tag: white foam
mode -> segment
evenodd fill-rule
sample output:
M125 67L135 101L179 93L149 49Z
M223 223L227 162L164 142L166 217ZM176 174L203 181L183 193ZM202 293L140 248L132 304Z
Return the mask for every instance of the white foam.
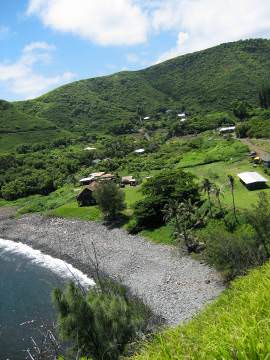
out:
M85 274L79 270L75 268L70 264L60 259L44 254L40 251L34 249L27 245L22 243L9 240L5 240L0 237L0 249L3 252L7 252L15 254L19 254L24 256L28 258L32 263L37 264L42 267L46 268L52 271L58 275L63 278L72 280L77 282L81 284L82 286L87 287L95 285L95 282L91 279Z

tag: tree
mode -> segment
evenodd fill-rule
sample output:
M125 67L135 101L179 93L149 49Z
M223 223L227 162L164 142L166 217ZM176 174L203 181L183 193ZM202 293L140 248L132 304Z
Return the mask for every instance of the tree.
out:
M269 222L270 216L270 201L265 192L263 192L258 195L259 199L253 210L248 211L246 215L247 215L248 222L252 225L256 233L257 244L258 248L263 247L267 258L270 258L270 220Z
M209 179L205 178L203 181L201 187L202 185L202 190L206 193L207 193L209 208L211 218L213 218L212 206L211 199L211 195L210 197L212 188L213 185Z
M137 110L136 108L137 115L139 119L141 126L143 122L142 123L142 118L143 118L145 113L144 104L142 103L137 105Z
M124 351L127 344L134 339L137 335L145 330L149 314L145 306L137 301L129 299L125 289L119 286L108 283L102 289L97 285L86 293L72 282L63 290L59 289L55 289L53 293L53 299L58 315L58 319L57 323L61 338L72 343L73 347L73 351L77 353L77 359L81 356L89 357L94 360L117 360Z
M246 101L242 101L238 100L232 104L233 110L234 115L240 119L242 121L247 118L249 114L250 106Z
M192 232L192 228L196 223L198 219L197 214L197 209L196 205L192 204L190 200L179 203L178 201L173 201L166 205L164 210L165 216L165 222L172 222L174 225L176 238L181 246L183 241L185 245L189 252L196 250L198 244L194 239Z
M100 184L94 192L94 196L97 202L98 206L102 212L104 216L104 218L108 220L112 220L116 218L119 213L126 208L125 199L125 195L123 191L113 182L105 182Z
M134 216L137 222L137 228L141 229L145 227L150 228L161 226L164 222L164 216L163 212L165 205L172 201L176 201L180 203L184 201L190 200L192 204L198 202L200 198L198 189L198 185L194 181L194 176L191 174L178 169L177 170L173 169L173 170L166 169L148 180L142 187L142 191L146 198L136 203L134 211Z
M221 188L218 185L214 184L213 183L212 190L217 200L219 207L221 215L224 216L224 211L221 203L221 199L220 198L222 194L223 196Z
M265 109L266 109L270 108L270 85L269 83L265 83L261 88L259 92L259 98L260 106Z
M234 177L232 175L228 175L228 178L231 192L232 196L233 204L233 210L235 221L238 222L236 212L235 200L234 191Z

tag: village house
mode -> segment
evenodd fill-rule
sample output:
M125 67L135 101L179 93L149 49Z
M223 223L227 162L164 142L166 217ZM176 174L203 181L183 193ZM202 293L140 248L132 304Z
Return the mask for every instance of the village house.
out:
M135 178L132 177L134 176L125 176L121 178L121 187L125 187L126 185L135 186L137 185L137 182Z
M134 153L139 154L143 154L145 151L145 149L141 148L139 149L134 150Z
M236 126L229 126L225 127L218 128L220 129L218 130L220 135L228 134L231 133L235 132Z
M92 183L94 181L99 179L104 175L107 173L103 172L97 172L95 173L91 173L88 177L80 179L80 184L83 185L88 185Z
M253 190L265 188L267 185L265 184L269 181L257 172L244 172L237 174L237 175L242 183L243 184L247 187L248 190Z
M78 204L78 206L82 207L83 206L88 206L95 205L96 203L96 201L93 195L93 193L96 189L98 185L98 183L97 182L93 182L89 185L85 186L82 190L76 197Z

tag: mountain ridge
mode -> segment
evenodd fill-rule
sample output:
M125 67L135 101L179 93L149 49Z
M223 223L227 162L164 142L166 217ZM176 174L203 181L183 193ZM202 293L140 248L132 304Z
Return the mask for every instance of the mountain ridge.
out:
M256 106L258 100L258 93L260 85L268 76L270 69L270 40L262 39L254 39L227 43L194 53L183 55L149 67L142 70L121 72L111 75L77 81L60 87L33 100L14 102L14 106L20 111L32 116L37 116L67 130L96 130L105 129L110 123L135 118L138 104L144 104L145 112L151 115L168 108L177 109L184 109L193 113L224 110L229 110L232 102L237 99L245 100Z

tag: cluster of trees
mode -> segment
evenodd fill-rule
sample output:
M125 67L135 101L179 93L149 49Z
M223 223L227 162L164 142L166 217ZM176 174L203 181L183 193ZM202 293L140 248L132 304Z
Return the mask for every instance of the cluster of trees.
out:
M0 155L0 195L7 200L13 200L33 194L39 194L46 195L67 183L75 182L74 175L82 166L92 166L93 154L82 150L73 149L73 151L62 149L61 150L41 151L35 153L19 154L4 154Z
M128 344L136 339L146 332L149 320L151 315L149 311L142 303L135 299L131 299L123 287L103 280L87 292L80 286L71 283L63 290L59 289L55 289L53 295L53 300L58 313L58 327L61 339L66 340L72 345L71 351L74 358L86 357L95 360L117 360L122 355L128 351Z
M153 228L161 226L165 222L164 217L164 210L168 202L175 200L180 202L187 198L193 203L198 202L200 198L198 185L195 182L192 174L179 170L174 169L172 170L168 169L161 172L147 181L142 187L142 191L144 195L144 199L136 203L134 210L134 214L135 222L131 231L135 232L147 228Z

